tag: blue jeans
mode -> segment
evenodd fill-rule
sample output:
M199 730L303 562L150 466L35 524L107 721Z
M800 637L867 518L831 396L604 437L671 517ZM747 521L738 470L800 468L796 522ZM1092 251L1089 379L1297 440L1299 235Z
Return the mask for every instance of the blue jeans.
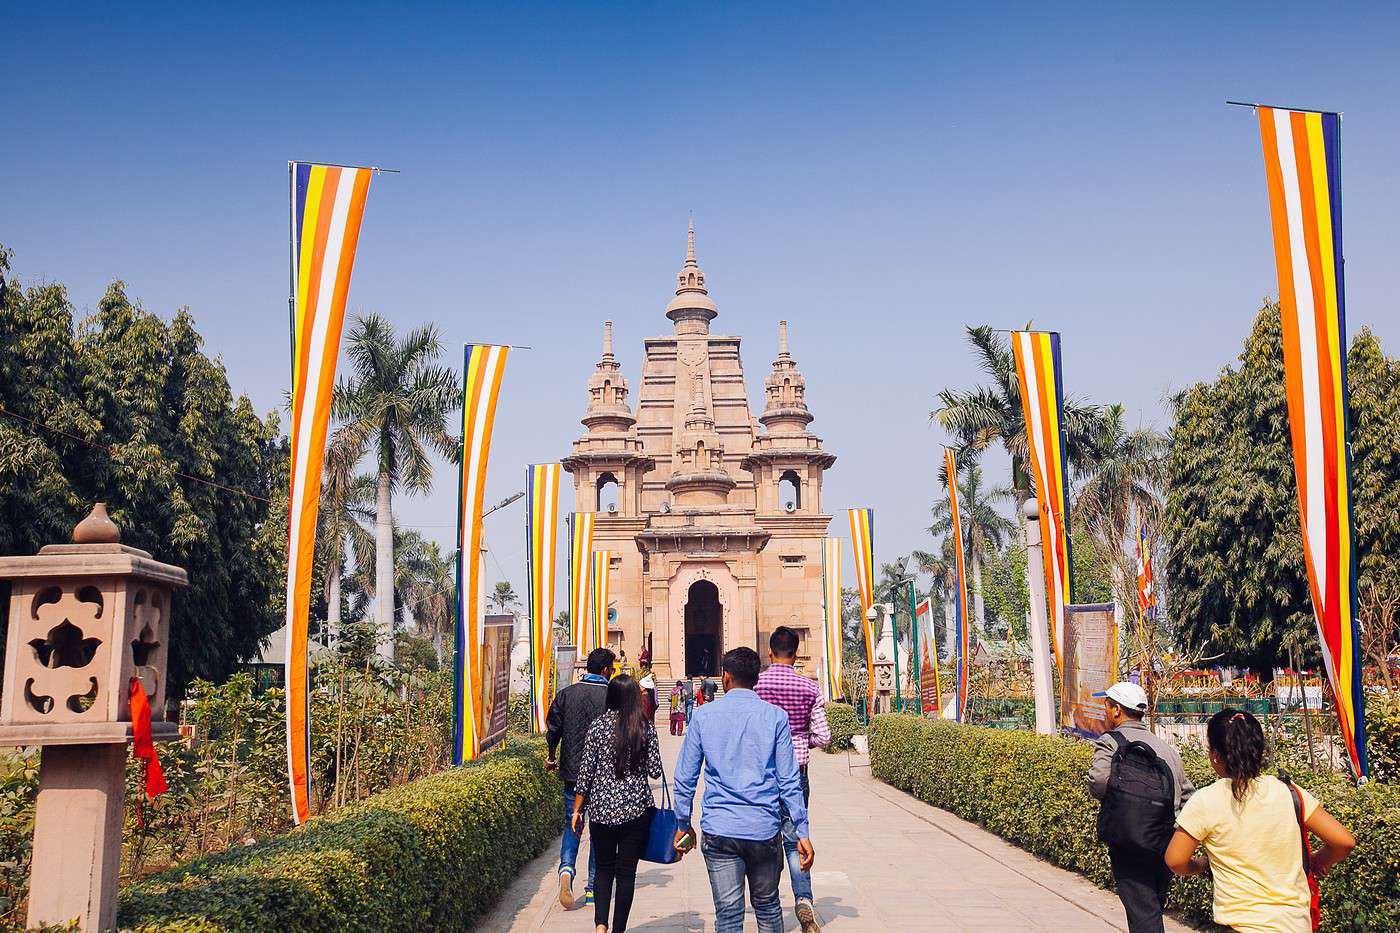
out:
M795 827L785 805L780 804L781 830L786 859L795 900L813 900L813 892L809 874L802 870L796 845L798 840ZM810 798L810 787L808 770L805 766L800 769L801 782L804 805L808 803Z
M573 784L564 784L563 791L565 804L564 811L564 824L560 854L560 872L573 873L581 840L582 833L575 834L570 825L570 817L572 813L575 796L575 789ZM596 877L596 852L590 847L588 871L586 890L593 890Z
M745 840L706 833L701 845L711 885L716 917L715 933L742 933L745 915L744 890L747 879L750 901L754 909L759 933L783 933L783 916L778 890L782 867L781 833L766 841Z

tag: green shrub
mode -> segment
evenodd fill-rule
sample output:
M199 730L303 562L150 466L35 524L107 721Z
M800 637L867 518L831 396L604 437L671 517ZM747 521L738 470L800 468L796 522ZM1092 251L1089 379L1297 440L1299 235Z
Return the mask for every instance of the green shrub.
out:
M1112 882L1106 851L1094 838L1098 803L1087 793L1084 778L1092 756L1092 745L1079 741L903 716L876 716L869 735L874 776L931 804L978 823L1017 846L1106 887ZM1359 847L1322 882L1324 930L1400 930L1400 786L1373 783L1357 788L1335 775L1298 775L1297 780L1318 796L1326 808L1356 834ZM1196 922L1210 918L1211 888L1207 878L1175 879L1167 906ZM1215 777L1199 754L1184 757L1189 776L1199 787Z
M1366 734L1369 771L1372 779L1391 782L1400 782L1400 694L1388 694L1372 693L1366 697Z
M153 876L123 892L119 910L120 927L146 933L224 933L228 931L380 931L466 928L495 901L521 868L557 835L562 819L558 779L544 770L541 742L513 741L507 751L490 753L469 766L435 774L317 817L287 834L197 860Z
M831 733L831 741L826 748L827 752L834 753L852 748L852 736L863 733L854 707L849 704L840 702L831 702L826 704L826 713Z

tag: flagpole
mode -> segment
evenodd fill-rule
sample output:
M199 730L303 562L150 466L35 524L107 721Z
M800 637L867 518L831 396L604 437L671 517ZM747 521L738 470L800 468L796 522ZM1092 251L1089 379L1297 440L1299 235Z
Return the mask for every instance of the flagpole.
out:
M295 359L296 355L295 344L295 302L297 257L295 237L296 229L295 169L296 163L288 161L289 190L289 296L288 301L290 356L292 365L293 379L295 379Z

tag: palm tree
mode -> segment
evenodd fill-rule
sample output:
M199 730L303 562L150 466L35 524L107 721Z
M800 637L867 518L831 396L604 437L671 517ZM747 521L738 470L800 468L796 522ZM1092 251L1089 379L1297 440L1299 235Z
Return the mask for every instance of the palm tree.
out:
M498 613L513 613L519 608L519 596L509 581L503 580L496 583L493 591L487 598L488 606Z
M1012 460L1012 484L1018 508L1030 496L1031 486L1026 468L1028 445L1014 358L1009 341L988 325L966 327L968 339L979 359L979 366L991 380L991 385L965 390L944 389L937 394L939 405L929 416L952 434L958 446L959 460L974 460L985 449L1000 443ZM1096 429L1100 414L1097 406L1084 405L1072 399L1065 399L1064 416L1070 465L1078 463Z
M453 462L459 458L459 440L448 431L448 415L460 407L461 395L457 376L448 368L434 365L443 348L436 328L430 324L414 329L401 341L396 341L390 323L378 314L357 318L352 326L347 354L352 375L335 389L334 414L343 422L332 443L345 449L355 462L368 453L375 461L376 491L376 550L374 588L381 654L392 657L394 610L392 596L394 563L392 495L397 490L419 493L429 490L434 472L429 453L433 451Z
M1124 591L1131 576L1125 542L1133 528L1133 517L1156 526L1163 511L1158 494L1167 481L1166 459L1168 440L1164 434L1149 428L1127 429L1123 422L1124 409L1120 403L1107 408L1093 437L1088 456L1080 471L1084 479L1071 513L1102 544L1109 559L1114 594L1123 606L1134 605L1135 595Z
M324 588L327 605L327 631L330 639L338 639L341 628L342 581L344 572L347 540L357 567L374 566L374 540L364 526L373 518L372 500L374 496L375 482L372 476L352 474L354 462L346 450L333 447L326 454L321 502L318 516L319 524L317 544L325 564Z
M980 637L985 637L985 610L982 582L983 558L990 548L1001 548L1008 537L1016 531L1016 525L997 511L993 503L1014 497L1012 490L1006 487L986 488L981 468L974 462L959 470L958 489L961 528L968 563L971 567L974 610L973 623ZM944 498L931 509L933 524L928 530L931 534L951 536L954 518L950 498Z
M405 623L404 612L410 614L422 636L431 640L440 662L443 656L443 643L455 625L455 583L456 563L455 554L444 555L436 542L426 539L418 531L408 531L397 537L396 544L395 590L400 627Z

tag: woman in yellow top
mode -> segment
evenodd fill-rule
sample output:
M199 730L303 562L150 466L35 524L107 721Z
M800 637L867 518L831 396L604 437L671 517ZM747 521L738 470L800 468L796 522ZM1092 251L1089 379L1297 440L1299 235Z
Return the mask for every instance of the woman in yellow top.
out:
M1227 708L1214 715L1206 728L1210 763L1222 779L1196 791L1178 814L1176 831L1164 859L1176 875L1198 875L1210 870L1214 881L1214 921L1244 933L1310 933L1310 892L1303 865L1302 842L1291 787L1275 776L1262 776L1266 743L1260 723L1248 712ZM1312 854L1312 867L1319 877L1349 853L1356 843L1351 833L1323 809L1312 795L1299 788L1306 827L1323 842ZM1209 860L1193 856L1198 846L1204 846Z

